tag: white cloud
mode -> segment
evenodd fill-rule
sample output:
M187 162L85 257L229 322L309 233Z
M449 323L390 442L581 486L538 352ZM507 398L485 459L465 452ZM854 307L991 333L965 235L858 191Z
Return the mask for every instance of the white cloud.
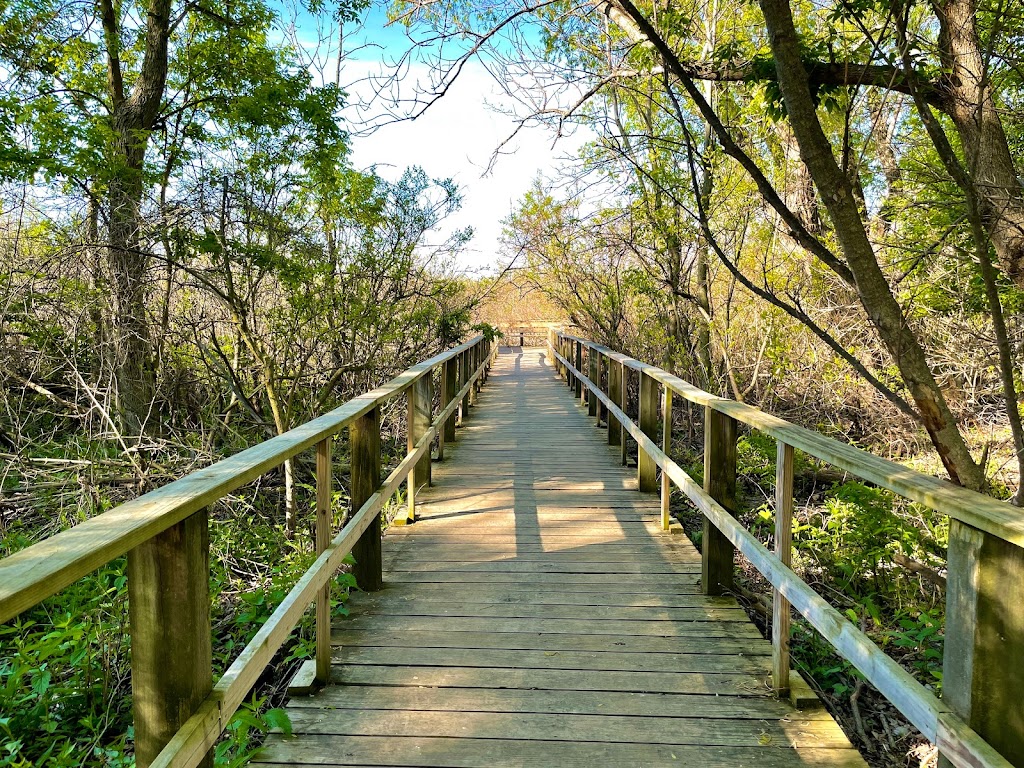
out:
M453 177L463 190L464 202L462 210L448 222L447 230L472 226L475 235L459 262L468 269L483 269L495 265L503 220L539 174L550 174L560 159L575 152L587 138L581 131L554 144L551 132L542 128L524 128L502 151L488 171L493 152L515 130L516 122L487 105L506 106L507 99L484 67L476 62L468 63L448 92L415 120L405 120L384 125L368 135L353 137L353 163L360 168L376 166L380 176L395 180L407 166L418 165L434 178ZM341 77L352 102L371 100L373 88L366 76L381 73L381 63L349 60L344 65ZM428 79L424 65L414 65L402 79L407 83ZM355 121L359 116L353 107L348 119ZM364 109L361 118L369 118Z

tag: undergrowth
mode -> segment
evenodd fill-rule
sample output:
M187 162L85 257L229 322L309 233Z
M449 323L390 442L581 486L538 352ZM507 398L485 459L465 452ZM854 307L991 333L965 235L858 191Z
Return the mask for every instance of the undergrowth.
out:
M890 492L849 478L796 450L794 460L793 570L926 687L941 695L944 612L943 575L948 537L948 517ZM791 649L793 666L810 682L873 766L905 766L910 752L926 763L931 756L924 738L846 661L811 627L798 617L794 622ZM768 436L754 432L741 435L737 443L738 503L740 520L769 548L774 547L774 499L776 442ZM770 584L741 558L737 595L767 636L771 632ZM700 548L703 516L677 493L672 507L692 540ZM703 481L702 456L695 450L676 446L677 461L698 483Z
M129 620L126 559L121 556L0 627L0 768L133 766ZM217 679L263 624L313 561L312 536L301 530L293 540L286 536L275 495L253 486L216 504L210 518L211 620L213 632L213 679ZM233 717L215 751L216 766L242 765L270 728L290 730L285 710L279 708L292 672L314 653L313 614L308 611L252 692L251 698ZM0 533L0 557L4 557L123 500L128 493L116 488L103 495L76 486L70 495L58 480L52 487L32 494L22 506L5 515ZM355 579L345 571L334 580L332 605L335 615L345 614L345 602ZM345 497L339 492L335 509L344 511ZM12 488L18 480L7 477L4 483Z

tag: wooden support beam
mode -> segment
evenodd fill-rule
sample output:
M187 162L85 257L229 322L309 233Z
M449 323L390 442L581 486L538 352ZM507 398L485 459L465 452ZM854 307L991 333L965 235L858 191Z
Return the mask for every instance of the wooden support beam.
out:
M456 359L449 359L443 364L441 380L442 394L441 399L442 409L451 403L460 388L458 381L458 365ZM454 443L456 435L456 415L454 411L445 422L440 433L438 455L439 461L444 459L444 447L446 443Z
M317 444L316 455L316 505L315 544L317 556L329 546L332 536L332 509L333 487L332 454L332 438L328 437ZM317 594L315 606L316 616L316 654L315 658L316 682L322 685L329 682L331 661L331 630L330 597L332 579Z
M568 362L574 360L573 342L568 339L563 339L564 344L563 355ZM566 382L568 387L572 390L574 390L576 386L574 374L566 368Z
M948 576L943 681L943 701L975 731L1013 765L1024 766L1024 706L1020 700L1024 688L1024 601L1020 598L1024 581L1024 549L955 519L950 519L947 568ZM940 766L951 765L947 758L940 755Z
M413 452L420 441L430 429L433 419L433 382L431 376L424 376L415 383L408 391L407 442L408 452ZM432 480L430 451L428 450L416 465L413 475L417 486L430 485Z
M352 423L350 427L351 483L350 496L353 511L358 510L381 485L380 430L380 407L375 407ZM382 587L381 528L380 515L376 514L353 548L355 563L353 570L358 587L365 591L376 591Z
M582 375L583 368L582 365L582 352L583 346L580 341L575 341L575 351L574 364L576 369ZM574 384L576 397L582 401L584 390L582 383L582 381L577 379Z
M664 386L662 404L662 449L666 455L671 455L671 450L673 419L673 396L670 388ZM661 477L661 520L662 530L666 531L670 530L671 524L670 504L671 490L671 482L667 473L663 471Z
M460 391L470 381L470 353L468 349L460 355ZM471 404L470 393L467 392L462 401L460 408L460 414L459 423L462 424L466 421Z
M790 567L792 558L792 536L794 457L794 448L780 441L777 445L775 500L775 554L785 566ZM790 604L778 589L773 589L772 641L773 645L773 688L777 696L786 696L790 689L790 650L791 616Z
M653 441L657 442L658 421L658 386L656 381L641 371L639 375L640 382L639 401L639 417L638 424L643 433ZM641 447L638 451L638 473L639 491L644 492L654 492L658 490L657 477L657 464L654 458Z
M608 395L611 401L624 410L623 397L623 363L612 360L608 372ZM608 414L608 444L612 446L621 446L625 444L623 428L616 417Z
M597 356L598 360L597 378L595 380L602 392L607 396L609 392L608 377L609 365L609 359L607 355L599 352ZM603 401L598 403L598 422L608 425L608 416L607 407Z
M704 488L706 493L735 517L737 509L736 499L737 423L733 418L706 406L705 411ZM733 585L733 570L734 548L732 542L706 517L703 522L702 545L702 584L705 595L720 595L731 590Z
M588 377L595 387L599 387L600 383L598 362L599 354L596 350L590 348L587 353L588 361ZM598 418L599 414L598 407L598 398L594 394L587 392L588 413L591 417Z
M136 765L146 768L208 696L213 687L210 612L208 510L203 508L128 552L128 576ZM212 751L198 764L212 767Z
M468 351L467 378L474 381L469 389L468 398L470 406L476 406L477 402L477 395L479 387L479 378L474 380L472 378L479 366L480 359L479 354L480 348L477 344Z

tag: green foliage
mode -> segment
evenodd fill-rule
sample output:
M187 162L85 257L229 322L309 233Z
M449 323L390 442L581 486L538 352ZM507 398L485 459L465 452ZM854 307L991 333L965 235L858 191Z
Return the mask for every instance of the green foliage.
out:
M291 735L292 731L291 721L285 709L267 707L268 699L264 697L254 698L250 702L244 703L235 713L226 726L224 738L216 745L214 757L216 768L239 768L247 764L257 751L263 736L273 730L280 731L287 735Z
M128 674L127 599L125 561L122 557L0 628L0 766L81 766L83 749L92 752L92 759L98 763L115 764L124 751L130 718L130 703L125 682Z
M0 767L130 766L132 734L126 560L119 558L0 628ZM211 573L214 674L219 675L251 639L314 559L308 545L289 539L275 519L252 508L251 514L218 514L211 522ZM217 766L241 766L270 728L290 730L284 710L269 708L266 696L258 696L236 714L216 750ZM310 611L273 662L285 669L313 656L313 616ZM333 613L344 616L347 596L355 584L351 573L342 573L333 583ZM5 536L0 550L9 553L30 545L34 538L19 528Z

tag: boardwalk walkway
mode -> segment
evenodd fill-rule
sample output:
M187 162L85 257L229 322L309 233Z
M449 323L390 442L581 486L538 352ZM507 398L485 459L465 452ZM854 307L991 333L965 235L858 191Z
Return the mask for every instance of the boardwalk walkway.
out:
M384 539L385 589L353 597L351 617L335 626L333 684L315 696L293 699L289 706L294 736L273 735L255 762L273 765L421 766L727 766L864 766L863 761L824 709L797 710L771 697L765 682L770 674L771 649L734 600L700 595L700 556L686 539L659 531L657 497L638 494L634 472L621 467L600 433L545 363L543 350L502 353L448 461L434 466L435 487L423 493L417 524L390 530Z

